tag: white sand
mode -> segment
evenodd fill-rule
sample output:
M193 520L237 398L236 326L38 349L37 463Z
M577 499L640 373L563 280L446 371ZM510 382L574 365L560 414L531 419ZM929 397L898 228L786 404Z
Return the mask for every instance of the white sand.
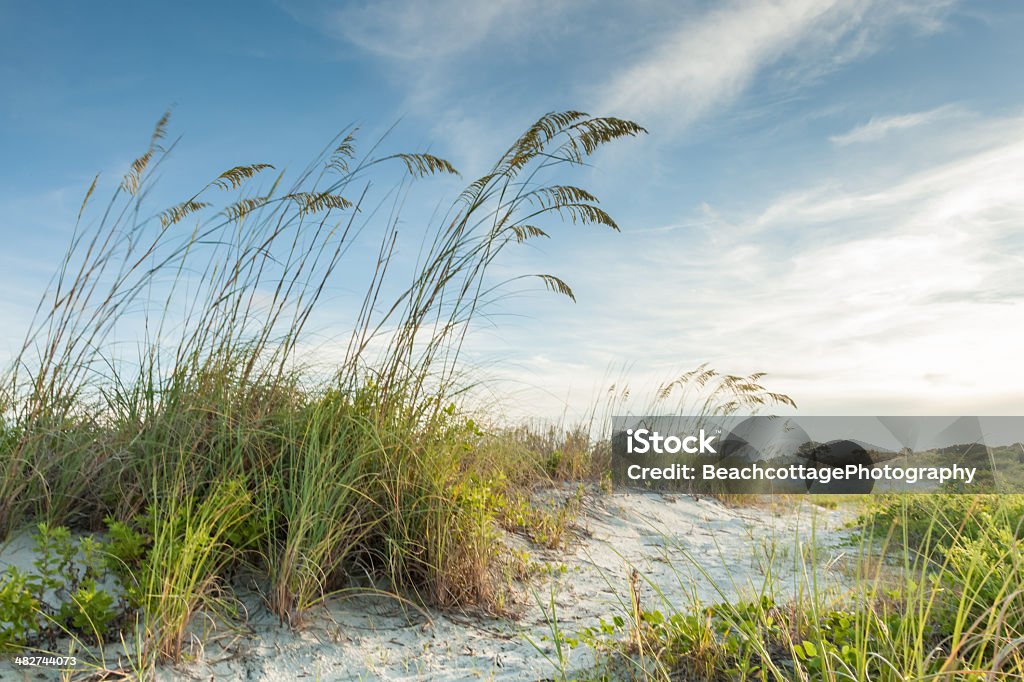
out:
M844 512L820 509L804 502L783 513L759 508L729 508L713 500L653 494L617 493L586 497L577 535L566 552L532 552L535 560L548 564L555 578L539 578L523 590L522 616L516 621L417 611L384 597L356 597L332 601L310 619L310 624L299 634L281 626L267 610L254 606L243 635L227 635L192 644L193 663L160 671L160 679L331 680L526 680L556 677L557 669L529 643L528 637L555 658L544 613L553 595L561 631L570 634L626 611L629 600L629 574L634 566L641 576L641 604L646 609L687 609L695 597L707 604L761 593L770 563L772 588L782 601L800 584L800 556L809 556L813 531L819 590L838 590L848 581L838 566L844 553ZM7 560L26 565L27 543L18 540L0 552L0 569ZM589 650L570 651L567 662L575 669L593 664ZM0 665L0 680L14 670Z

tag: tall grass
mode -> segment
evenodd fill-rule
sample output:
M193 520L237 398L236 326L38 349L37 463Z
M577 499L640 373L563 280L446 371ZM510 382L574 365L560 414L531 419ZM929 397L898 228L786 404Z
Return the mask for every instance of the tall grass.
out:
M86 195L71 242L0 393L4 418L0 452L0 535L34 518L93 530L112 520L130 524L145 540L145 555L132 569L144 618L147 657L177 659L193 614L222 611L232 573L245 568L264 578L268 603L281 619L297 625L312 606L359 575L437 605L490 607L495 603L493 513L476 502L475 479L466 476L468 444L478 439L478 429L455 408L462 343L484 300L509 281L495 280L491 267L509 247L540 237L561 221L619 229L590 192L577 186L549 182L552 172L579 165L606 143L645 132L635 123L571 111L544 115L510 146L488 173L469 183L432 234L411 277L395 266L399 208L409 182L456 171L449 162L430 154L381 154L382 140L358 156L354 130L345 130L290 183L269 164L235 165L164 211L151 208L156 179L171 155L166 115L107 203L97 204L95 180ZM357 265L352 246L376 238L376 256L343 360L326 379L304 371L299 353L309 322L341 270ZM373 183L391 167L402 174L391 191L374 198ZM552 274L532 275L547 289L574 299L570 286ZM141 337L134 358L114 343L125 335Z

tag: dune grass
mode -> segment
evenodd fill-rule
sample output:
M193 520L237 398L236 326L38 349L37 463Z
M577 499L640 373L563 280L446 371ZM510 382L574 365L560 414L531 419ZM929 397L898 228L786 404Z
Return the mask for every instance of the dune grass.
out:
M199 613L213 620L231 612L231 579L241 571L258 577L270 608L284 621L298 626L311 607L357 578L413 599L445 607L496 609L501 602L493 500L487 489L526 484L550 473L523 443L499 446L458 409L460 355L466 332L488 296L510 282L496 280L491 269L503 252L564 222L619 228L584 188L547 181L560 169L579 166L603 144L645 132L637 123L569 111L544 115L511 145L487 174L469 183L428 239L411 274L395 267L399 208L410 181L456 171L448 161L429 154L381 154L382 140L358 157L354 130L343 131L291 184L269 164L236 165L199 187L194 195L162 211L151 208L154 183L175 145L166 141L168 117L161 118L145 152L135 161L108 202L99 205L89 187L69 248L0 391L0 536L33 521L91 531L115 528L134 550L115 557L132 606L141 611L143 661L180 660L186 631ZM376 257L342 362L325 376L304 369L299 351L310 319L340 270L357 263L351 247L376 239ZM554 275L526 275L553 292L574 298L570 286ZM398 171L394 189L374 198L373 182ZM141 338L134 356L116 341L126 335ZM478 466L472 455L486 450L491 461ZM31 647L30 636L6 642Z
M633 122L568 112L545 115L512 144L488 173L469 183L428 238L411 273L397 266L398 212L409 182L456 170L433 154L381 154L382 140L357 156L355 131L344 131L292 181L267 164L235 165L171 208L153 210L154 183L172 151L165 117L108 202L98 203L90 186L65 258L41 302L21 352L0 383L0 537L40 521L46 538L63 525L82 532L105 531L103 573L118 583L115 606L99 596L98 577L74 575L69 561L38 578L11 572L0 578L0 647L44 651L61 632L78 648L125 641L124 672L145 677L160 661L181 661L193 627L236 620L242 611L236 587L253 584L281 623L300 628L324 598L357 586L444 608L503 613L516 558L499 540L502 526L548 548L562 545L575 509L534 507L526 491L543 481L593 479L607 467L608 443L594 432L628 390L612 388L604 414L569 429L498 428L460 408L463 340L484 305L501 287L530 276L551 292L574 298L570 285L550 273L496 280L493 267L502 253L566 221L618 229L588 190L550 182L552 174L579 166L603 144L645 132ZM609 655L609 676L670 680L682 674L713 679L999 679L1022 673L1018 500L962 497L888 500L864 517L862 591L853 601L830 603L811 588L795 603L780 603L770 592L750 603L648 609L635 602L609 630L583 638ZM327 373L304 367L301 350L326 293L347 267L367 269L369 280L341 361ZM696 414L793 403L759 385L760 375L733 377L702 367L658 388L656 401L697 391ZM374 184L394 170L401 174L392 190L374 197ZM96 553L94 546L62 540L65 554ZM359 257L368 242L375 245L369 268ZM69 608L43 604L55 590Z

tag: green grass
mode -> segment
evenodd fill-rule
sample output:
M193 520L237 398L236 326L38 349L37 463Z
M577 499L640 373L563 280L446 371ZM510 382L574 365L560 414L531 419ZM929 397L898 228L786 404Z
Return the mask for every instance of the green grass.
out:
M99 205L90 186L66 255L40 305L21 352L0 382L0 537L36 520L89 532L108 528L124 543L110 547L138 618L123 618L137 670L185 656L188 628L234 618L233 580L241 573L256 577L272 611L294 627L323 599L361 579L405 599L446 607L501 610L504 551L495 540L500 518L489 490L510 494L543 478L580 474L578 444L570 457L543 455L504 431L486 433L457 407L462 390L460 354L464 335L488 298L512 281L494 278L492 265L508 250L565 222L619 229L588 190L550 181L558 171L576 167L605 143L645 132L630 121L568 112L545 115L512 144L487 174L469 183L440 222L431 226L413 272L396 265L398 214L410 183L429 176L456 174L450 163L430 154L381 154L382 139L358 157L354 131L345 131L290 182L266 163L235 166L198 187L194 195L161 211L151 206L155 180L170 161L166 115L109 200ZM345 357L327 374L302 367L307 327L341 269L367 266L361 250L375 243L363 300L351 322ZM549 290L573 298L569 285L553 275L527 275ZM116 342L134 334L141 338L135 352ZM375 196L373 189L390 176L393 188ZM42 646L24 636L13 646Z
M511 282L494 275L503 253L566 222L618 229L586 189L555 183L556 174L579 166L603 144L644 132L633 122L567 112L545 115L510 146L489 173L469 183L427 238L412 272L397 265L397 217L410 182L455 170L432 154L381 154L382 140L357 157L354 131L345 131L291 181L263 163L232 167L171 208L151 207L154 183L170 159L165 117L110 199L100 205L89 188L66 254L43 300L21 351L0 384L0 537L37 522L104 534L101 550L119 585L117 607L98 597L91 583L76 585L66 609L42 605L39 577L12 574L0 578L0 643L13 650L46 650L61 633L79 653L124 643L123 673L143 678L161 661L181 661L194 628L231 627L242 618L237 589L244 575L283 623L299 628L322 600L357 585L423 605L502 614L523 558L500 543L502 529L523 534L544 548L563 546L579 504L536 504L532 489L551 482L597 480L608 465L609 447L597 428L630 393L624 385L609 391L605 413L571 429L501 428L463 410L462 339L489 299ZM964 497L886 499L865 514L859 567L862 592L846 602L829 602L815 586L815 562L807 562L807 591L791 604L768 590L751 602L718 606L629 604L618 617L575 639L608 653L604 675L668 680L682 674L711 679L999 679L1022 673L1020 499ZM341 360L327 373L304 366L301 350L339 272L365 266L365 245L375 244L366 289ZM759 385L760 374L739 378L702 367L660 387L653 402L689 401L689 414L793 403ZM548 274L526 275L557 294L575 297L567 282ZM547 615L560 645L566 636L552 607ZM83 654L97 670L110 663ZM118 339L141 337L128 351Z
M654 605L624 604L622 612L562 639L570 645L594 647L600 654L599 666L576 676L583 680L660 680L683 679L718 680L996 680L1024 678L1024 565L1019 544L1024 516L1024 498L1017 496L932 496L885 497L872 501L857 522L856 561L853 568L854 588L839 595L825 588L813 547L798 557L801 585L796 598L781 598L768 574L759 594L748 600L707 605L695 599L682 605L664 599ZM701 571L700 562L679 550L673 561L691 561ZM723 597L730 591L719 585Z

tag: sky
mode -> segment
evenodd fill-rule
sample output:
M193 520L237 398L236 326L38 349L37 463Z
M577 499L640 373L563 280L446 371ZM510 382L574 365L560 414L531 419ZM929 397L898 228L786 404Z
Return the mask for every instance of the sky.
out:
M570 224L500 263L506 272L552 272L571 284L578 302L523 287L498 302L470 336L468 358L511 417L585 412L610 382L652 385L703 363L736 375L764 370L768 388L789 394L806 414L1018 414L1024 402L1024 267L1024 3L1007 1L803 0L568 2L549 0L324 2L29 3L0 1L0 285L0 353L18 347L36 301L67 242L83 195L97 171L111 188L147 141L154 122L170 106L179 143L161 191L179 192L231 165L258 161L299 168L343 127L357 124L369 140L397 123L387 142L397 150L427 150L451 160L467 179L483 173L518 133L544 112L571 109L634 119L650 134L616 143L565 179L593 190L622 228L621 234ZM346 332L346 292L362 290L354 269L334 283L337 309L316 332L327 347ZM426 224L432 207L458 189L441 179L404 207L403 222Z

